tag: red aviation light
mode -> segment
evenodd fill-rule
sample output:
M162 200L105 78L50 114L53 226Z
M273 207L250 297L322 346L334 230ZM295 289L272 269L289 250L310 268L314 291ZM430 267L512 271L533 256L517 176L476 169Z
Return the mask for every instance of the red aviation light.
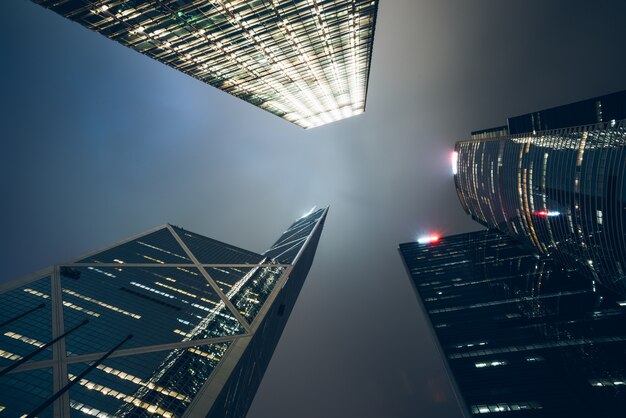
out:
M548 210L549 211L543 210L539 210L541 211L535 211L535 215L541 217L554 217L559 216L562 214L558 211L554 211Z
M431 244L436 243L440 241L440 236L437 234L430 234L432 235L427 235L419 237L417 241L420 244Z

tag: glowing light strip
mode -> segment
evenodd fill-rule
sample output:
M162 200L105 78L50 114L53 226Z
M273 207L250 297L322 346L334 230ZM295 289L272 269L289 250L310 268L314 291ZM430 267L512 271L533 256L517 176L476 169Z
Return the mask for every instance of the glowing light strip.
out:
M189 297L193 298L197 298L197 296L196 295L177 288L172 286L167 285L163 283L157 282L154 283L157 285L165 288L182 294Z
M63 305L67 307L87 314L91 316L98 317L100 316L100 314L87 309L69 302L65 301L63 301ZM27 289L23 289L23 291L48 300L49 296L47 295L29 288L25 288Z
M90 266L91 267L87 267L87 269L92 270L105 276L112 278L116 278L117 276L111 273L106 272L97 268Z
M501 360L503 361L499 361L483 362L475 363L475 368L494 367L501 366L510 364L507 362L509 361Z
M160 264L165 264L165 262L161 260L145 255L141 255L144 256L142 257L151 261L152 261L156 262Z
M105 373L113 375L121 379L130 381L135 384L143 386L160 393L170 397L188 402L191 402L191 399L183 394L177 392L154 384L154 383L144 381L140 378L130 374L114 368L101 364L96 367Z
M17 333L9 331L4 333L4 335L10 338L29 344L37 347L41 347L45 345L46 344L42 342L32 338L27 337L18 333Z
M29 288L24 288L23 291L45 299L47 299L50 297L47 295Z
M184 268L180 267L176 267L176 269L192 275L197 276L198 276L198 273L194 272Z
M149 287L139 283L132 281L134 282L130 282L130 284L149 291L171 299L176 299L176 297L167 293L159 291L159 290Z
M108 387L88 380L83 378L77 383L89 390L94 390L104 395L113 397L117 399L136 406L145 410L152 414L156 413L168 418L174 417L173 413L162 408L156 405L141 401L141 400L129 395ZM73 380L77 377L72 374L68 374L69 380Z
M213 301L203 297L199 297L196 295L174 287L159 282L155 282L156 285L160 286L179 293L192 298L199 298L201 301L213 304L214 305L218 305L218 302ZM202 306L196 304L192 304L192 306L199 307L204 310L209 310L209 308L201 307Z
M70 399L70 407L85 414L98 417L99 418L114 418L114 415L109 414L105 412L93 407Z
M214 361L219 361L220 359L213 354L204 352L204 351L199 350L192 347L193 348L189 348L188 351L194 354L196 354Z
M140 319L141 316L124 310L120 308L116 307L84 295L78 293L68 289L63 289L63 292L84 300L94 303L100 306L131 317L135 319Z
M65 301L63 301L63 306L82 312L88 315L96 317L100 317L100 314L87 309L69 302Z
M0 357L5 358L11 360L19 360L23 357L17 354L13 353L0 349Z
M190 334L178 329L174 329L173 332L177 334L191 339L194 336Z

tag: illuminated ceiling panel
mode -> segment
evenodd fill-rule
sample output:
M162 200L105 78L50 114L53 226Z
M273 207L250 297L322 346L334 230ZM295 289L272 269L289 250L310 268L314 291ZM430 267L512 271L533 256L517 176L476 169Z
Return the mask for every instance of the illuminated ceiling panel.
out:
M364 112L378 0L223 0L32 0L37 3L135 50L305 128L315 127Z

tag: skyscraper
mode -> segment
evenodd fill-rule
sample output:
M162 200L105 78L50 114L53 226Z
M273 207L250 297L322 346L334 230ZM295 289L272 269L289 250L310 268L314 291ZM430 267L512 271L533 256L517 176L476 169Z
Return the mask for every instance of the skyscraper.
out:
M483 414L523 417L622 417L626 400L626 299L626 113L626 91L511 118L506 125L474 132L470 140L457 142L453 156L454 181L461 205L472 218L490 230L441 238L433 236L399 246L422 307L431 324L464 416Z
M255 1L233 0L32 0L35 2L139 52L305 128L310 128L364 112L378 3L378 0L277 0Z
M308 213L288 228L271 248L262 254L250 252L168 224L71 262L52 267L2 286L0 294L0 411L8 416L68 417L83 416L243 417L247 412L311 265L327 213L327 208Z
M489 230L440 238L439 242L427 244L411 243L401 244L400 249L419 299L435 335L465 416L488 414L500 417L622 417L626 403L626 300L593 284L591 280L577 273L561 267L550 258L538 256L511 238L495 230Z
M472 133L472 140L457 142L455 149L454 179L459 198L464 209L473 219L486 226L497 229L514 237L541 254L551 256L562 265L581 273L626 296L626 90L550 109L509 118L508 125Z

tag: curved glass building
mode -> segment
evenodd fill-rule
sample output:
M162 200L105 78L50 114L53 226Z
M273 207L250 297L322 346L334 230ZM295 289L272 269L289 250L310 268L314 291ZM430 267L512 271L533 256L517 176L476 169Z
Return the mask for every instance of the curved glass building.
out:
M472 140L458 142L455 147L455 185L462 206L473 219L486 226L506 233L531 247L540 254L549 255L562 266L582 273L618 293L626 295L626 91L508 119L509 125L472 133Z

